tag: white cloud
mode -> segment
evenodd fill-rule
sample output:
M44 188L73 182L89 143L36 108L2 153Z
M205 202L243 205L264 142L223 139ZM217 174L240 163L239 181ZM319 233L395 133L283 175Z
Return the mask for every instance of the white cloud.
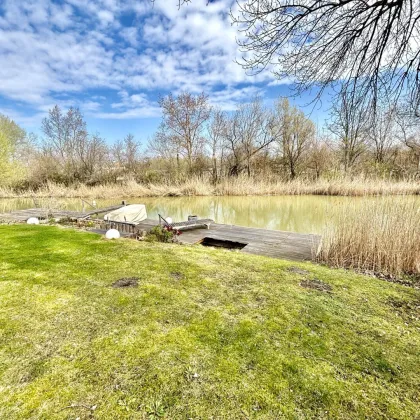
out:
M56 26L62 30L71 26L72 22L72 18L73 10L70 5L66 5L60 6L61 5L52 4L50 7L50 21Z
M157 117L161 115L161 111L157 103L149 100L146 94L142 93L130 94L126 91L121 91L119 94L121 100L111 104L111 108L117 111L109 112L101 112L96 114L96 117L106 119L125 119L136 118Z
M263 89L253 86L241 88L231 88L216 92L213 92L209 99L212 105L217 107L225 111L231 111L235 109L239 103L244 103L251 102L254 98L263 94Z
M213 102L225 109L232 109L238 101L243 101L261 91L260 83L268 83L274 79L270 73L264 72L251 79L234 60L239 56L235 39L237 30L231 26L228 11L233 4L233 0L222 0L206 5L207 0L198 0L178 10L176 1L156 0L154 7L148 1L130 0L64 0L60 5L52 0L3 0L0 7L0 96L31 105L35 112L42 112L53 103L76 104L84 110L101 118L134 118L160 115L155 98L157 92L206 92ZM121 92L119 101L108 105L106 99L97 100L93 96L113 97L112 91ZM89 98L86 93L93 90L100 92ZM62 101L63 95L69 95L69 99Z
M97 15L102 25L106 25L111 23L114 21L114 17L113 13L108 10L100 10Z
M138 44L138 29L135 27L129 27L125 28L120 31L120 35L131 45L133 46L137 46Z
M33 129L37 129L41 120L47 115L43 112L37 112L33 114L28 115L28 114L18 110L8 107L0 108L0 113L7 116L21 125L28 128Z

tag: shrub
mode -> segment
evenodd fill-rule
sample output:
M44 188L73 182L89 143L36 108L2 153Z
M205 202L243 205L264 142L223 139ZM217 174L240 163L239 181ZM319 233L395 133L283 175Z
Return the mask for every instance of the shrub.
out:
M173 229L172 227L158 225L154 227L150 230L150 231L146 237L146 240L152 242L156 241L157 242L162 242L166 243L175 242L177 236L181 233L178 231Z

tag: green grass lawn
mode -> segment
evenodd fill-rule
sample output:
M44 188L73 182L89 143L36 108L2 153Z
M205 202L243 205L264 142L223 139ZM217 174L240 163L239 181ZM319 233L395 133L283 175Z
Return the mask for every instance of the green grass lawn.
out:
M413 419L418 415L420 380L419 355L420 351L419 290L344 271L201 247L146 243L124 240L109 242L94 234L54 227L0 226L0 419L207 419L288 418L292 419L325 418L337 419L378 418ZM112 288L112 283L120 277L139 277L137 288ZM331 292L302 287L301 282L316 279L331 286Z

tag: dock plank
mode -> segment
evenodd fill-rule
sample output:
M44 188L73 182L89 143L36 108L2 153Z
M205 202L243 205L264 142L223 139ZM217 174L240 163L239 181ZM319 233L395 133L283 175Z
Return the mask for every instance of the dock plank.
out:
M0 213L0 220L10 221L11 222L15 221L20 222L25 221L32 217L35 217L41 220L49 219L49 217L56 218L69 218L74 220L81 219L87 219L91 216L102 213L106 213L120 208L124 205L119 204L117 205L111 206L104 208L98 208L87 212L73 211L60 209L40 208L32 208L12 211L8 213Z
M311 260L318 249L321 239L321 235L311 234L303 234L299 233L248 227L233 225L220 224L214 223L208 229L202 228L183 231L179 239L181 243L190 244L196 244L202 242L205 238L209 238L221 241L228 241L248 244L238 252L240 252L277 258L287 259L299 261ZM136 226L137 230L149 230L154 226L158 225L158 221L153 219L147 219Z
M206 238L222 241L239 242L247 245L238 252L299 261L311 260L318 249L321 239L320 235L299 233L231 225L212 223L209 229L199 228L184 230L179 238L181 243L190 244L196 244L201 242ZM68 217L72 219L83 219L99 213L109 212L122 206L116 205L101 209L97 209L87 212L66 211L58 209L36 208L21 210L0 214L0 220L24 222L31 217L36 217L40 219L45 219L49 217L62 218ZM158 220L152 219L145 219L134 228L138 231L148 231L153 227L159 224Z

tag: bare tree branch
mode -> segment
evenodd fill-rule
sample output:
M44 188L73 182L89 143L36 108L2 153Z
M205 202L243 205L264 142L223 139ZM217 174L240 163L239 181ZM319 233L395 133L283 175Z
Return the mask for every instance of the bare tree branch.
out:
M239 63L253 75L268 67L272 69L279 79L294 77L296 84L296 94L315 86L319 88L318 98L327 86L337 86L349 96L358 96L357 100L368 103L375 108L380 94L396 101L402 93L410 92L418 113L420 102L420 81L419 77L420 61L420 0L412 0L245 0L237 3L238 14L231 12L232 20L237 25L241 36L238 40L243 56Z

